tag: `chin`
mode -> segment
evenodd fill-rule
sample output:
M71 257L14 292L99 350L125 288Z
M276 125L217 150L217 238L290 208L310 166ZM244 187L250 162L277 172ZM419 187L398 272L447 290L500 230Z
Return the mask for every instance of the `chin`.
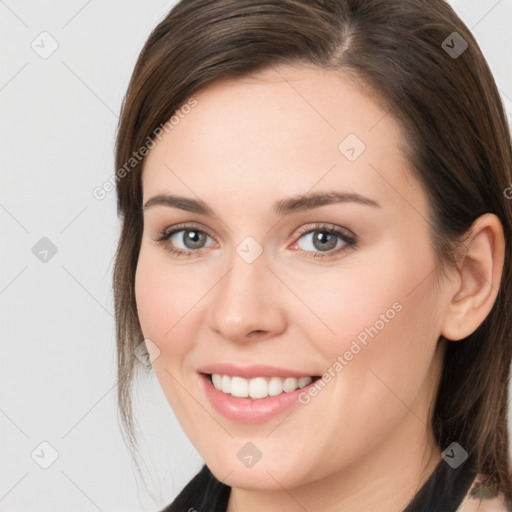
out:
M206 464L217 479L230 486L247 490L262 491L281 491L284 489L290 489L304 484L307 477L303 472L298 469L309 467L302 457L296 460L287 459L285 463L282 461L276 461L271 458L264 462L264 456L251 467L247 467L237 459L234 463L226 461L225 455L219 459L205 459ZM301 453L301 451L296 451L293 453Z

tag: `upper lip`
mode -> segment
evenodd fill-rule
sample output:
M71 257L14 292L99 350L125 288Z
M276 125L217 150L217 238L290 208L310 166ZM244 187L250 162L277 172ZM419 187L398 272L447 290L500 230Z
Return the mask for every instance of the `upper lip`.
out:
M315 376L318 374L312 373L308 373L301 371L266 365L254 365L241 367L228 363L217 363L202 366L196 371L206 374L217 374L233 376L238 376L246 378L252 378L261 376L270 377L276 376L279 377L297 377L295 378Z

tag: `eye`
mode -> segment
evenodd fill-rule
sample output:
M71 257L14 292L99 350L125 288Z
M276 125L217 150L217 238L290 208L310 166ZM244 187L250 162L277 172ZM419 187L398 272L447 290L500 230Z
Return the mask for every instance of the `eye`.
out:
M181 256L201 255L202 249L207 247L206 243L211 237L205 231L190 225L185 226L177 226L170 231L167 230L161 233L159 237L155 241L164 245L165 249L171 253Z
M290 247L294 249L297 247L304 252L314 254L307 256L315 258L329 257L349 249L357 245L357 238L352 232L344 228L322 224L318 224L312 227L307 227L300 230L300 238Z

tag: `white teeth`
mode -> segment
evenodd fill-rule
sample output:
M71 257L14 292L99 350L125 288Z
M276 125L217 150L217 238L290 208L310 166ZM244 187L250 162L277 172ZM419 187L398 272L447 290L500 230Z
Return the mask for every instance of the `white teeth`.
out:
M286 378L284 381L283 386L283 390L286 392L291 392L298 388L298 380L295 378Z
M310 377L300 377L298 380L298 386L299 388L303 388L304 387L312 382L312 378Z
M212 374L211 378L216 389L222 390L222 376L218 374Z
M249 396L254 399L264 398L264 397L268 396L268 385L265 378L261 377L254 378L249 381L247 379L239 377L232 377L232 387L231 394L235 397L234 390L233 386L235 382L242 381L248 386L248 391L245 397Z
M230 393L231 391L231 379L229 376L225 375L223 375L222 378L221 386L221 390L225 393Z
M283 382L281 378L275 376L270 378L268 385L268 395L271 396L275 396L281 394L283 391Z
M271 396L275 396L284 392L288 393L312 383L312 377L301 377L297 379L292 377L282 378L274 376L270 378L266 377L257 377L250 379L246 379L242 377L216 374L211 374L212 382L215 388L227 394L237 397L244 398L249 397L253 399L259 399Z
M249 397L249 384L247 380L243 378L235 376L231 378L231 387L230 391L232 396L239 397Z

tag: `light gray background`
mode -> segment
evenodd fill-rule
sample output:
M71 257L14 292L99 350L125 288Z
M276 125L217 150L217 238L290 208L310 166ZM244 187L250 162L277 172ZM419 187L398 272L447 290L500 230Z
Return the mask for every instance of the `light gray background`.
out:
M100 202L91 193L114 173L113 144L119 109L138 53L154 25L171 9L173 2L157 1L85 0L42 2L0 1L2 64L0 74L2 184L0 194L2 257L0 287L2 322L0 381L1 387L0 512L156 511L170 502L201 466L202 460L182 432L153 374L138 385L136 412L143 427L147 488L136 474L118 426L116 403L115 345L111 278L118 231L114 191ZM457 0L450 3L473 31L493 71L511 119L512 113L512 0ZM43 263L32 252L33 246L45 236L58 248L56 254ZM51 450L40 443L46 441L58 452L58 459L45 470L36 463L50 462ZM39 56L54 44L59 46L47 59Z

